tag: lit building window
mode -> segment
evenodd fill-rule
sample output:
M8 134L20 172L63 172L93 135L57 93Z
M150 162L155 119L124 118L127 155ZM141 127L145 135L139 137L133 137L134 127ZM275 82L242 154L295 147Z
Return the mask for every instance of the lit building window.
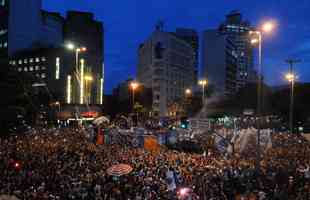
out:
M29 68L29 71L33 71L33 67L31 65Z
M47 58L43 57L42 56L41 61L46 61L46 59Z
M7 43L6 41L3 45L4 49L5 48L7 47Z
M58 56L56 59L56 68L55 77L58 81L59 78L60 72L60 59Z
M40 77L40 75L38 74L36 74L36 77Z
M1 0L1 6L5 6L5 0Z
M41 70L45 70L46 68L47 67L43 66L42 65Z
M18 64L22 64L22 60L20 60L19 59Z
M46 78L46 74L44 73L42 73L41 76L41 78Z
M24 71L26 71L27 73L28 69L27 67L26 67L24 67Z
M28 63L27 59L24 59L24 63L27 64Z
M18 71L21 72L22 70L22 68L18 68Z
M36 71L39 70L39 66L35 66L35 69Z
M33 58L30 58L29 61L31 63L33 63Z
M38 56L35 60L36 62L40 62L40 58L39 60Z
M12 62L12 65L16 65L16 61L14 59Z

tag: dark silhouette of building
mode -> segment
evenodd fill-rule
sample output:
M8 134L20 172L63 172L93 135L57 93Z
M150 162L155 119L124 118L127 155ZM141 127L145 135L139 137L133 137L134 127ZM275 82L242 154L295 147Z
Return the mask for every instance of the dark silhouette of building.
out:
M194 51L193 52L193 57L195 69L195 79L194 77L196 84L198 81L198 75L199 57L199 37L197 32L193 29L181 28L177 28L175 34L178 37L184 40L189 43L192 47Z

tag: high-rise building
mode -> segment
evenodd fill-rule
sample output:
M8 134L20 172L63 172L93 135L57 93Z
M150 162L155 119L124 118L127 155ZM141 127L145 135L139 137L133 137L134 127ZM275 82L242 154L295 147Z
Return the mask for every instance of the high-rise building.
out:
M209 84L213 86L216 93L229 95L235 93L237 90L237 48L232 38L228 35L223 33L218 30L208 30L203 33L203 74L208 80Z
M7 62L8 56L8 40L9 18L9 13L8 0L0 0L0 64L5 63Z
M86 47L88 50L79 56L85 61L84 65L89 71L92 75L92 79L93 84L91 86L91 93L96 95L91 95L91 102L97 102L98 104L102 103L103 78L104 48L104 31L102 22L96 21L92 13L75 11L68 11L66 20L64 28L64 38L65 42L71 42L77 46Z
M249 32L252 28L249 22L243 20L241 13L238 11L233 11L226 16L226 21L220 25L219 30L224 34L229 35L233 43L235 44L238 57L237 58L237 87L238 89L244 86L249 80L252 77L248 74L253 73L253 48L250 43Z
M9 56L16 52L22 50L31 48L36 45L38 45L43 41L41 37L42 19L41 11L42 5L42 0L9 0L9 27L8 42L8 46Z
M64 19L57 13L53 13L41 10L42 4L42 0L0 0L0 60L7 62L9 57L18 52L30 49L51 47L49 46L58 47L63 44L63 27Z
M175 33L174 34L184 40L188 42L192 47L194 51L193 50L193 55L195 70L195 75L194 79L197 84L198 80L198 76L199 54L199 37L197 32L193 29L181 28L177 28Z
M138 64L137 77L138 81L146 87L152 89L153 100L152 101L154 114L158 116L167 116L175 113L169 113L169 106L175 103L175 102L184 98L186 88L192 88L194 84L194 75L195 69L194 64L195 60L193 58L194 51L192 47L189 43L169 32L165 32L161 29L157 28L146 41L141 44L138 51L139 59Z

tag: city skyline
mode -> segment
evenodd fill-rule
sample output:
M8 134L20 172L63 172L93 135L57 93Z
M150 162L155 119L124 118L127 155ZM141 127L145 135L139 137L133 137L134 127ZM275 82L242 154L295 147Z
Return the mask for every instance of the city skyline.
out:
M43 0L43 8L52 11L61 12L63 15L66 10L77 10L93 12L98 20L104 22L105 32L105 89L107 93L111 93L112 89L120 82L136 75L137 60L137 50L140 43L143 42L154 29L156 22L161 19L165 21L165 31L174 31L178 27L192 28L197 30L201 37L201 32L210 28L217 28L225 19L225 15L232 10L239 10L243 15L245 20L249 20L252 25L257 25L264 20L273 19L277 21L278 26L273 34L265 37L264 46L264 73L268 84L275 85L280 85L286 83L284 75L288 70L288 65L284 62L288 58L298 58L303 61L295 67L300 81L306 82L310 82L310 71L307 70L307 66L310 62L310 25L308 25L306 20L310 15L307 11L310 7L306 0L302 0L296 4L287 0L283 0L281 4L275 1L248 2L243 0L235 1L232 3L226 3L229 1L220 0L211 4L203 1L199 0L189 6L187 1L178 1L174 0L167 2L161 0L144 2L132 1L94 2L90 4L80 0L67 0L66 3L56 3L50 0Z

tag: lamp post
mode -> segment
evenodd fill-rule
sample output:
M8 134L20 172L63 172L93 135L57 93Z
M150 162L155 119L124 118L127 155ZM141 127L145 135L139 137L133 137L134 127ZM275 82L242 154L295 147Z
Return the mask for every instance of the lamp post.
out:
M291 89L290 100L290 104L289 119L289 123L290 133L293 134L293 129L294 125L293 121L294 103L294 90L295 82L297 78L298 77L294 74L293 67L294 63L296 63L300 62L300 60L296 60L290 59L285 61L290 65L289 73L287 74L286 74L285 78L289 81Z
M135 101L134 103L135 99L135 91L138 87L140 85L136 82L134 81L130 83L130 85L132 92L132 109L134 113L134 105Z
M73 43L69 43L66 45L67 49L68 49L75 52L75 68L74 73L76 77L77 80L81 79L80 80L80 104L83 104L83 95L84 91L83 84L83 73L79 74L79 54L82 52L86 52L87 50L87 48L85 47L76 47ZM84 70L84 60L81 60L81 68L82 66L81 72L85 71ZM80 75L81 77L78 76Z
M250 31L250 36L256 35L255 36L257 37L252 38L251 41L252 44L257 44L258 42L258 55L258 79L257 98L257 118L258 116L257 123L257 157L256 164L257 170L260 170L260 159L261 155L260 146L260 132L261 126L260 122L262 101L262 47L263 37L263 33L269 33L273 30L275 25L273 22L269 21L262 24L259 31Z
M203 79L199 81L198 84L202 86L203 95L202 98L202 105L204 105L205 101L205 87L207 84L209 82L205 79Z

